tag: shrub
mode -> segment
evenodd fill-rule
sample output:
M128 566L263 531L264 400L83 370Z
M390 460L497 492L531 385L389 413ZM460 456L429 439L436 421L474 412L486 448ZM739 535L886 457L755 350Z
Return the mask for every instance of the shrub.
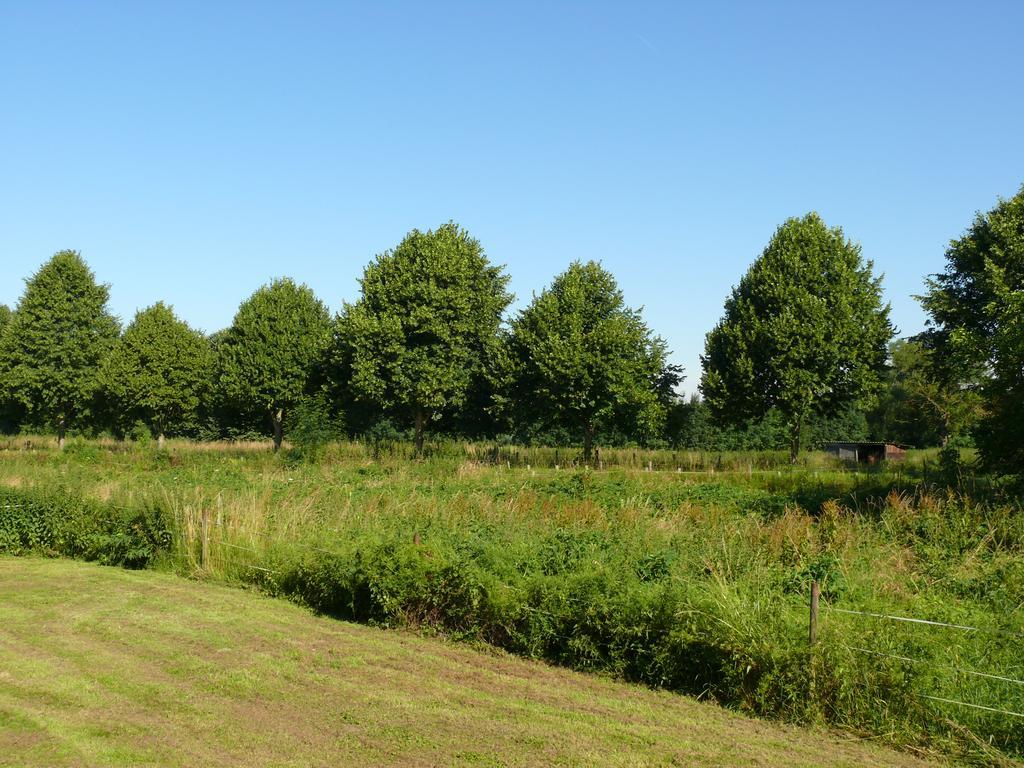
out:
M48 555L61 555L131 568L145 568L159 552L169 548L171 536L162 512L155 507L126 510L83 499L61 492L47 492L0 489L0 552L15 554L38 553Z

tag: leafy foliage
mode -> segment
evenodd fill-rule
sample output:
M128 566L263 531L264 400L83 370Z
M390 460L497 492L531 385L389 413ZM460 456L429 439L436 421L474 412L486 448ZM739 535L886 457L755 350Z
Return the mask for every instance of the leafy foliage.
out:
M327 309L308 287L284 277L259 289L240 306L232 325L218 344L218 383L226 401L232 403L240 410L261 413L270 420L274 435L275 449L279 449L283 438L283 424L286 414L293 409L307 392L311 377L327 348L330 337L330 317Z
M19 409L15 403L11 401L9 395L5 395L2 385L0 388L0 433L10 433L15 431L20 420ZM6 305L0 304L0 349L3 349L3 337L5 329L10 323L13 313Z
M116 413L125 425L142 419L159 437L170 431L182 431L195 423L201 399L209 382L212 361L208 342L202 335L177 318L170 307L160 302L137 313L107 358L100 374L104 388Z
M967 438L980 417L982 404L976 382L955 382L938 370L935 351L913 339L900 339L890 345L890 362L877 405L869 415L875 438L915 446L944 445L951 440L961 442Z
M872 277L872 263L862 261L859 247L845 238L841 229L828 227L815 213L785 221L725 303L725 316L707 336L701 390L716 416L733 423L764 415L775 407L782 413L790 427L793 460L800 450L802 425L813 415L834 416L847 404L869 401L878 388L885 363L887 345L893 334L888 306L882 304L880 279Z
M292 446L290 458L294 460L315 461L320 457L326 445L343 437L344 425L340 417L334 413L326 393L318 392L302 398L296 406L287 434L289 441Z
M754 418L738 424L723 424L717 421L707 403L694 394L687 402L680 401L672 406L666 427L666 438L673 447L695 450L724 451L784 451L790 446L792 435L784 417L778 409L773 409L760 418ZM813 414L802 426L801 439L802 445L819 446L824 442L834 440L863 440L868 438L868 424L864 413L856 407L849 406L828 417Z
M129 510L114 508L78 497L63 490L49 492L0 489L0 552L10 554L34 553L74 557L133 568L144 568L161 552L167 551L171 542L171 534L160 508L146 507Z
M575 262L514 319L508 339L507 359L509 387L504 401L521 422L533 419L570 426L584 442L584 460L590 462L593 442L598 432L626 421L636 434L654 434L660 429L665 415L665 402L680 379L679 369L666 364L666 343L651 333L636 310L629 309L612 275L595 262Z
M107 310L108 286L99 284L77 251L59 251L26 282L26 290L0 338L0 386L3 398L17 403L31 423L55 429L62 441L67 429L83 424L93 408L99 387L98 369L120 333L118 322Z
M1024 186L1015 197L1001 201L985 215L978 214L969 230L959 239L952 242L946 252L946 269L928 282L929 291L921 300L931 317L932 327L922 337L941 362L946 379L956 385L982 375L987 379L982 388L987 414L981 419L977 432L977 443L983 460L991 468L1016 474L1024 464L1024 443L1020 439L1024 423L1024 288L1024 190Z
M333 378L361 401L376 405L388 414L414 422L417 450L421 448L427 422L463 404L472 388L491 374L502 314L512 298L506 290L508 279L500 267L490 264L479 242L452 221L431 231L412 230L394 250L380 255L366 268L360 282L362 294L356 304L346 304L337 319L333 357Z

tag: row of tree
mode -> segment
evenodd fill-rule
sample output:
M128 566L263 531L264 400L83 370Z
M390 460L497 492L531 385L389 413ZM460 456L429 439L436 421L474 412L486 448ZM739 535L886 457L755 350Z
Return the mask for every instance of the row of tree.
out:
M123 332L107 308L108 286L99 284L77 251L60 251L29 279L16 311L3 313L0 331L0 391L7 427L54 429L62 443L68 430L110 428L123 434L140 421L162 439L165 434L235 433L267 423L279 448L290 416L300 407L319 407L324 419L336 424L342 416L352 429L366 430L385 417L398 425L411 424L418 450L431 426L480 436L513 429L513 422L574 429L582 438L588 460L596 435L617 425L629 440L656 437L681 376L666 360L666 344L646 327L639 313L628 308L612 276L596 263L574 263L504 329L502 320L512 299L503 270L488 261L478 241L452 222L429 232L413 231L393 250L379 256L364 270L360 299L334 317L308 287L283 278L262 287L240 305L230 328L207 337L190 327L162 302L139 312Z
M1004 426L1020 425L1024 254L1024 190L975 223L947 252L947 270L931 280L923 302L933 322L917 339L896 341L879 281L855 244L814 214L785 221L726 301L723 318L707 336L700 398L684 401L676 393L683 371L668 363L666 344L647 327L640 312L627 306L613 276L597 263L574 263L506 323L511 298L504 269L489 262L479 242L452 222L426 233L415 230L365 267L359 298L334 316L307 286L282 278L262 287L241 304L229 329L206 336L191 328L162 302L141 311L123 331L107 307L108 294L76 251L60 251L31 278L15 311L0 307L0 424L5 429L53 429L62 442L68 430L128 432L139 423L156 435L235 436L268 428L276 447L296 422L341 425L351 434L409 430L419 450L428 430L475 437L509 436L520 441L579 442L589 462L595 443L633 442L703 448L776 448L786 443L795 457L807 440L872 437L918 445L940 443L976 432L986 459L1004 469L1015 454Z

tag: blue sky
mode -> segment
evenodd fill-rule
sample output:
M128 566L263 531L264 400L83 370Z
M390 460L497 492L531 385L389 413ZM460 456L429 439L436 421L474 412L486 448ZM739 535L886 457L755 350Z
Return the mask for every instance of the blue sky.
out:
M881 272L895 322L905 335L920 330L924 317L911 295L922 291L924 275L942 269L944 245L968 226L973 214L1016 192L1024 180L1024 3L507 3L53 3L0 1L0 302L14 305L28 276L57 249L78 248L111 292L111 308L123 318L162 298L195 326L211 332L229 324L239 302L273 276L288 275L308 283L334 310L357 295L357 276L373 255L396 245L407 231L455 219L480 240L494 262L506 264L520 306L574 259L600 259L686 368L685 391L695 390L704 335L718 320L726 296L784 218L815 210L854 239Z

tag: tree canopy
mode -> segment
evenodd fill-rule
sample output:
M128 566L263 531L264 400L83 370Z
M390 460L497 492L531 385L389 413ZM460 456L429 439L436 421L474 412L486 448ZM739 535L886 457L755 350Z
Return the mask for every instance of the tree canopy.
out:
M886 361L887 345L893 335L888 306L882 303L881 280L872 276L872 262L862 260L860 248L847 239L840 228L829 228L816 213L785 221L726 301L724 317L706 337L701 390L716 417L732 424L763 415L777 407L790 426L792 460L800 453L802 426L811 415L834 416L851 403L869 402L879 385Z
M362 296L353 304L345 304L337 320L333 358L334 377L358 400L372 404L397 418L412 420L417 452L422 451L425 428L432 419L463 404L474 383L490 375L502 316L512 297L506 290L508 279L500 266L491 265L478 241L452 221L430 231L411 231L394 250L383 253L367 266L360 282Z
M327 308L308 287L284 277L262 287L240 305L232 325L217 343L218 359L217 379L223 398L243 411L262 413L269 419L273 432L275 450L280 450L284 419L306 393L311 376L326 350L330 340L331 320Z
M127 423L140 419L155 432L162 442L164 434L171 430L179 431L194 425L204 391L209 385L211 362L210 346L205 337L177 318L170 307L159 302L137 314L107 358L101 371L101 379L111 405L121 420Z
M613 276L596 262L575 262L513 320L508 340L509 389L505 397L507 406L522 418L563 423L575 430L583 442L585 461L590 463L595 436L618 420L632 423L634 431L652 433L659 428L665 416L665 389L670 391L680 380L679 369L666 365L666 344L648 330L639 311L628 308Z
M119 335L119 323L107 309L109 286L99 284L78 252L66 249L57 253L26 281L26 288L0 339L0 385L4 397L19 406L27 420L34 425L54 428L62 445L67 430L80 424L94 407L99 384L97 371Z
M1024 444L1020 439L1024 424L1024 297L1024 191L1023 187L1012 199L999 201L987 214L977 214L972 225L962 237L951 242L945 254L946 268L928 281L928 293L920 299L930 316L930 327L922 337L923 342L937 353L938 368L951 386L961 386L972 378L983 377L982 390L986 411L976 430L977 442L983 460L990 468L1017 473L1024 464Z

